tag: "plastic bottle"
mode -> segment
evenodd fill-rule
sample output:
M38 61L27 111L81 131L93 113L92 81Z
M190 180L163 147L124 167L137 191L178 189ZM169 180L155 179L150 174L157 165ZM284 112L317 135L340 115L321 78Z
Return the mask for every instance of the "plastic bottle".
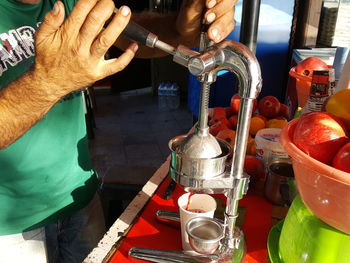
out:
M302 111L302 115L308 112L322 111L323 105L328 98L334 94L335 87L334 68L329 68L327 69L321 69L313 71L312 84L311 84L309 96L307 102Z
M169 109L175 109L179 108L180 104L180 93L179 86L175 83L169 83L168 92L168 105Z
M168 111L171 107L170 103L171 89L171 83L169 82L165 82L164 85L165 100L166 102L165 101L166 106L165 106Z
M166 110L167 108L167 99L165 83L161 82L158 87L158 108L161 110Z

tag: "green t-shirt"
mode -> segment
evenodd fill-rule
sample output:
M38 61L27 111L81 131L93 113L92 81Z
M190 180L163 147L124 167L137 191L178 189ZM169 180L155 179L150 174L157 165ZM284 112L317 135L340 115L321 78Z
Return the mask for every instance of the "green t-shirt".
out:
M59 102L35 125L20 138L8 147L0 151L0 235L18 233L40 227L66 216L83 207L92 199L97 187L97 178L94 172L89 158L84 111L81 92L76 92L68 95ZM46 12L53 8L55 0L43 0L38 4L24 4L18 3L14 0L0 0L0 90L27 70L33 64L34 48L34 42L33 37ZM67 15L76 2L76 0L64 0Z

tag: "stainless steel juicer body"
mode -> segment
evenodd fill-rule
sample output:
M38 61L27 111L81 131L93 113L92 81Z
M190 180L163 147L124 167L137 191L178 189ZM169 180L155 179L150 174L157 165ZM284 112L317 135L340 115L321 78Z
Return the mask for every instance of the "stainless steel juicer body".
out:
M202 85L200 100L199 120L192 134L178 136L170 140L169 145L171 152L170 174L173 180L184 186L186 190L191 192L224 193L227 198L224 225L224 236L217 251L210 255L204 255L193 257L186 255L182 252L178 252L160 256L158 251L135 249L130 250L129 255L155 262L241 262L244 256L245 243L242 231L235 226L238 215L238 202L246 192L248 187L248 176L244 174L243 170L251 117L253 108L253 103L261 91L262 82L260 68L256 57L247 47L240 43L228 40L213 45L201 44L202 52L196 52L184 46L172 47L160 41L151 34L145 33L147 37L146 45L150 47L156 47L172 55L175 62L187 67L192 74L197 76ZM236 75L239 86L238 92L241 98L231 167L226 166L226 161L231 152L230 146L226 142L218 140L209 134L208 120L209 85L216 81L217 73L222 70L227 70ZM147 41L150 37L155 41Z
M238 92L241 98L232 162L230 169L226 169L220 166L226 163L222 160L227 158L228 155L223 146L221 155L215 157L201 158L192 158L190 164L185 161L188 157L179 153L176 149L175 144L181 144L177 137L171 140L169 144L172 154L170 170L170 174L174 180L184 186L186 190L191 192L224 193L227 197L227 204L225 214L225 237L221 242L220 253L221 262L231 262L232 255L240 253L239 249L241 246L235 227L236 220L238 216L238 202L246 192L248 187L248 177L243 173L244 162L249 131L250 119L252 115L253 106L253 102L259 94L262 86L261 71L257 60L254 54L246 47L242 43L226 40L218 44L210 47L203 53L190 58L187 65L191 73L197 76L199 80L207 85L215 81L218 72L222 70L228 70L237 76L239 87ZM207 114L207 102L201 102L198 127L205 117L203 111ZM197 168L192 170L188 165ZM201 98L205 98L206 95L201 94ZM205 172L210 171L210 176ZM241 261L238 257L237 262Z

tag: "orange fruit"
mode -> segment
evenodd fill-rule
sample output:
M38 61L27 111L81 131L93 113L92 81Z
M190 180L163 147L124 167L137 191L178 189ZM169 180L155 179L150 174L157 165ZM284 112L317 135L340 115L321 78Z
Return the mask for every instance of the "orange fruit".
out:
M233 148L234 144L235 137L236 133L234 130L229 129L226 129L219 131L217 135L215 136L218 138L224 140L230 144L231 148Z
M339 91L330 97L326 102L325 108L326 112L330 113L337 117L342 119L344 121L348 128L350 128L350 89L345 89Z
M288 122L287 120L283 119L271 119L267 121L266 127L269 128L280 128L282 129Z
M256 135L257 132L262 129L266 127L266 123L264 119L262 117L258 116L255 116L251 118L250 125L249 133L252 135Z
M255 157L256 153L256 146L255 139L250 136L249 135L248 140L246 154L249 155L254 155Z

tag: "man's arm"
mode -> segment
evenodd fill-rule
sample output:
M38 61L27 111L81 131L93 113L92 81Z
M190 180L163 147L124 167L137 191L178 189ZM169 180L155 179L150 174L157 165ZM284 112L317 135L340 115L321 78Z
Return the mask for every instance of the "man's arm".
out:
M163 14L147 12L143 12L138 14L133 14L132 20L141 25L148 30L158 35L159 39L175 47L181 44L189 47L198 45L200 29L203 22L210 24L208 31L208 35L210 39L217 43L224 39L234 29L234 6L238 0L183 0L179 13L167 14ZM136 56L142 58L146 58L159 57L167 54L157 49L140 46ZM119 37L115 45L124 50L131 41L123 37Z
M62 2L57 2L53 10L47 14L36 35L35 44L36 54L34 67L25 74L5 87L0 92L0 149L7 147L21 136L46 114L53 105L66 94L90 85L98 80L122 70L133 58L138 46L134 44L128 46L123 54L118 58L105 60L104 55L110 47L116 40L127 24L130 18L130 9L126 7L121 8L107 27L102 30L104 24L114 11L114 3L110 0L79 0L68 18L64 23L65 12Z
M54 94L51 92L52 84L39 77L35 77L35 72L32 69L17 80L10 84L0 92L0 149L4 148L21 136L39 120L45 115L48 111L64 94L60 94L61 92ZM46 90L39 87L47 87L47 90Z

